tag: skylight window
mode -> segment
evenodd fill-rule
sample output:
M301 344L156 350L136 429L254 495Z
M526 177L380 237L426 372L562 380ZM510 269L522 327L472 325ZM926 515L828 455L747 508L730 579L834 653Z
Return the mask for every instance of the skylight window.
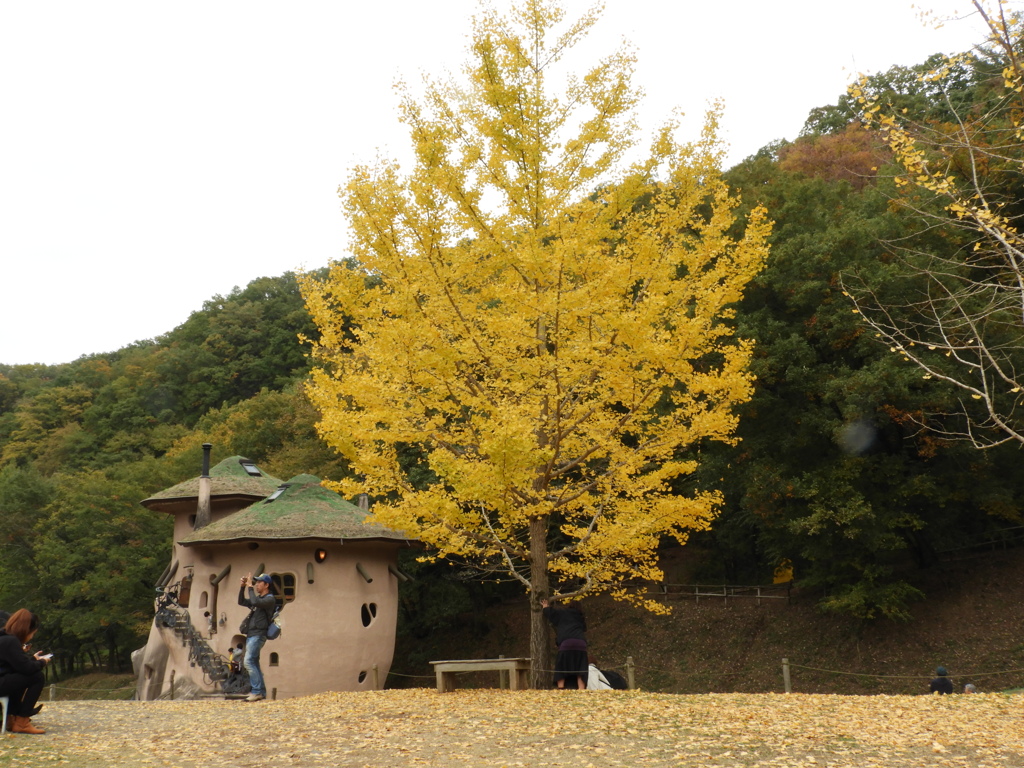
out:
M290 487L289 484L283 484L275 490L270 496L266 498L264 503L270 503L277 499L283 494L285 490Z
M240 460L239 463L250 476L257 477L263 477L262 473L256 465L252 461L244 460Z

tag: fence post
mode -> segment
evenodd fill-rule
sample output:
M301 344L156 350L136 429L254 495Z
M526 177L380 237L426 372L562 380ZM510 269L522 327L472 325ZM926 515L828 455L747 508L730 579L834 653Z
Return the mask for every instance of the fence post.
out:
M374 690L380 690L379 677L379 673L378 664L372 665L373 679Z
M789 662L788 658L782 658L782 670L785 693L790 694L792 691Z
M49 689L49 701L54 702L56 699L56 690L57 686L54 684L50 684Z
M629 690L635 690L635 680L634 665L632 657L628 656L626 661L627 681Z
M271 692L271 700L276 700L277 698L277 689L278 688L274 687Z
M175 694L175 672L177 671L172 669L170 677L170 700L174 700Z
M499 669L499 687L502 691L509 687L509 674L507 670ZM499 659L503 659L506 657L502 654L498 656Z

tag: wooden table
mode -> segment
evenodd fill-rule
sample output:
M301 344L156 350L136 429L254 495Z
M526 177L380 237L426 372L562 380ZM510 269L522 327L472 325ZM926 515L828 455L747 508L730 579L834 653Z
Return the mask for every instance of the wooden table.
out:
M435 669L438 691L442 693L453 690L455 674L462 672L498 670L500 672L509 672L509 686L511 690L529 689L530 658L501 658L495 659L448 660L430 662Z

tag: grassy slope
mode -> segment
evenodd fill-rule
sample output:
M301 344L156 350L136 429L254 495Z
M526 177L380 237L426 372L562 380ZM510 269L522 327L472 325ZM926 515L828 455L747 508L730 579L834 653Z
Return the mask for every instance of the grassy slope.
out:
M794 592L793 602L735 599L673 600L671 616L659 616L603 597L584 601L591 652L600 667L622 668L628 655L633 658L638 686L645 690L678 693L783 691L781 659L786 656L793 665L879 676L921 676L911 679L839 675L792 667L793 691L813 693L919 693L925 691L932 670L939 664L947 666L956 686L973 681L981 691L1006 690L1024 685L1024 671L991 676L978 673L1024 669L1024 549L976 556L919 573L919 581L929 598L913 606L914 619L903 624L884 620L866 622L820 613L811 597ZM418 641L402 640L396 654L395 672L424 677L389 677L390 686L429 685L430 665L404 662L408 659L475 658L528 655L528 618L525 598L492 607L480 621L487 630L477 638L457 628ZM491 684L491 675L465 679L464 685Z
M97 700L123 700L132 698L135 688L135 677L131 674L112 674L95 672L61 681L55 684L54 700L60 701L90 699ZM49 699L50 693L48 688L44 688L40 701L45 702Z

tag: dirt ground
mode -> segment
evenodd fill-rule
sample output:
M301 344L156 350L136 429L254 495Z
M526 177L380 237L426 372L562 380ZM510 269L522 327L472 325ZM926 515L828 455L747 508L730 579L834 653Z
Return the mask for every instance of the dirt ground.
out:
M451 766L455 768L506 766L601 768L617 766L811 766L908 768L912 766L1024 766L1024 732L1020 727L1024 696L1000 694L937 696L861 696L758 694L679 695L626 692L460 690L442 695L426 688L362 693L330 693L306 698L254 703L215 701L139 702L87 701L49 703L34 722L48 730L43 736L8 735L0 740L0 766L28 767L62 765L75 768L167 766L182 768L281 766Z

